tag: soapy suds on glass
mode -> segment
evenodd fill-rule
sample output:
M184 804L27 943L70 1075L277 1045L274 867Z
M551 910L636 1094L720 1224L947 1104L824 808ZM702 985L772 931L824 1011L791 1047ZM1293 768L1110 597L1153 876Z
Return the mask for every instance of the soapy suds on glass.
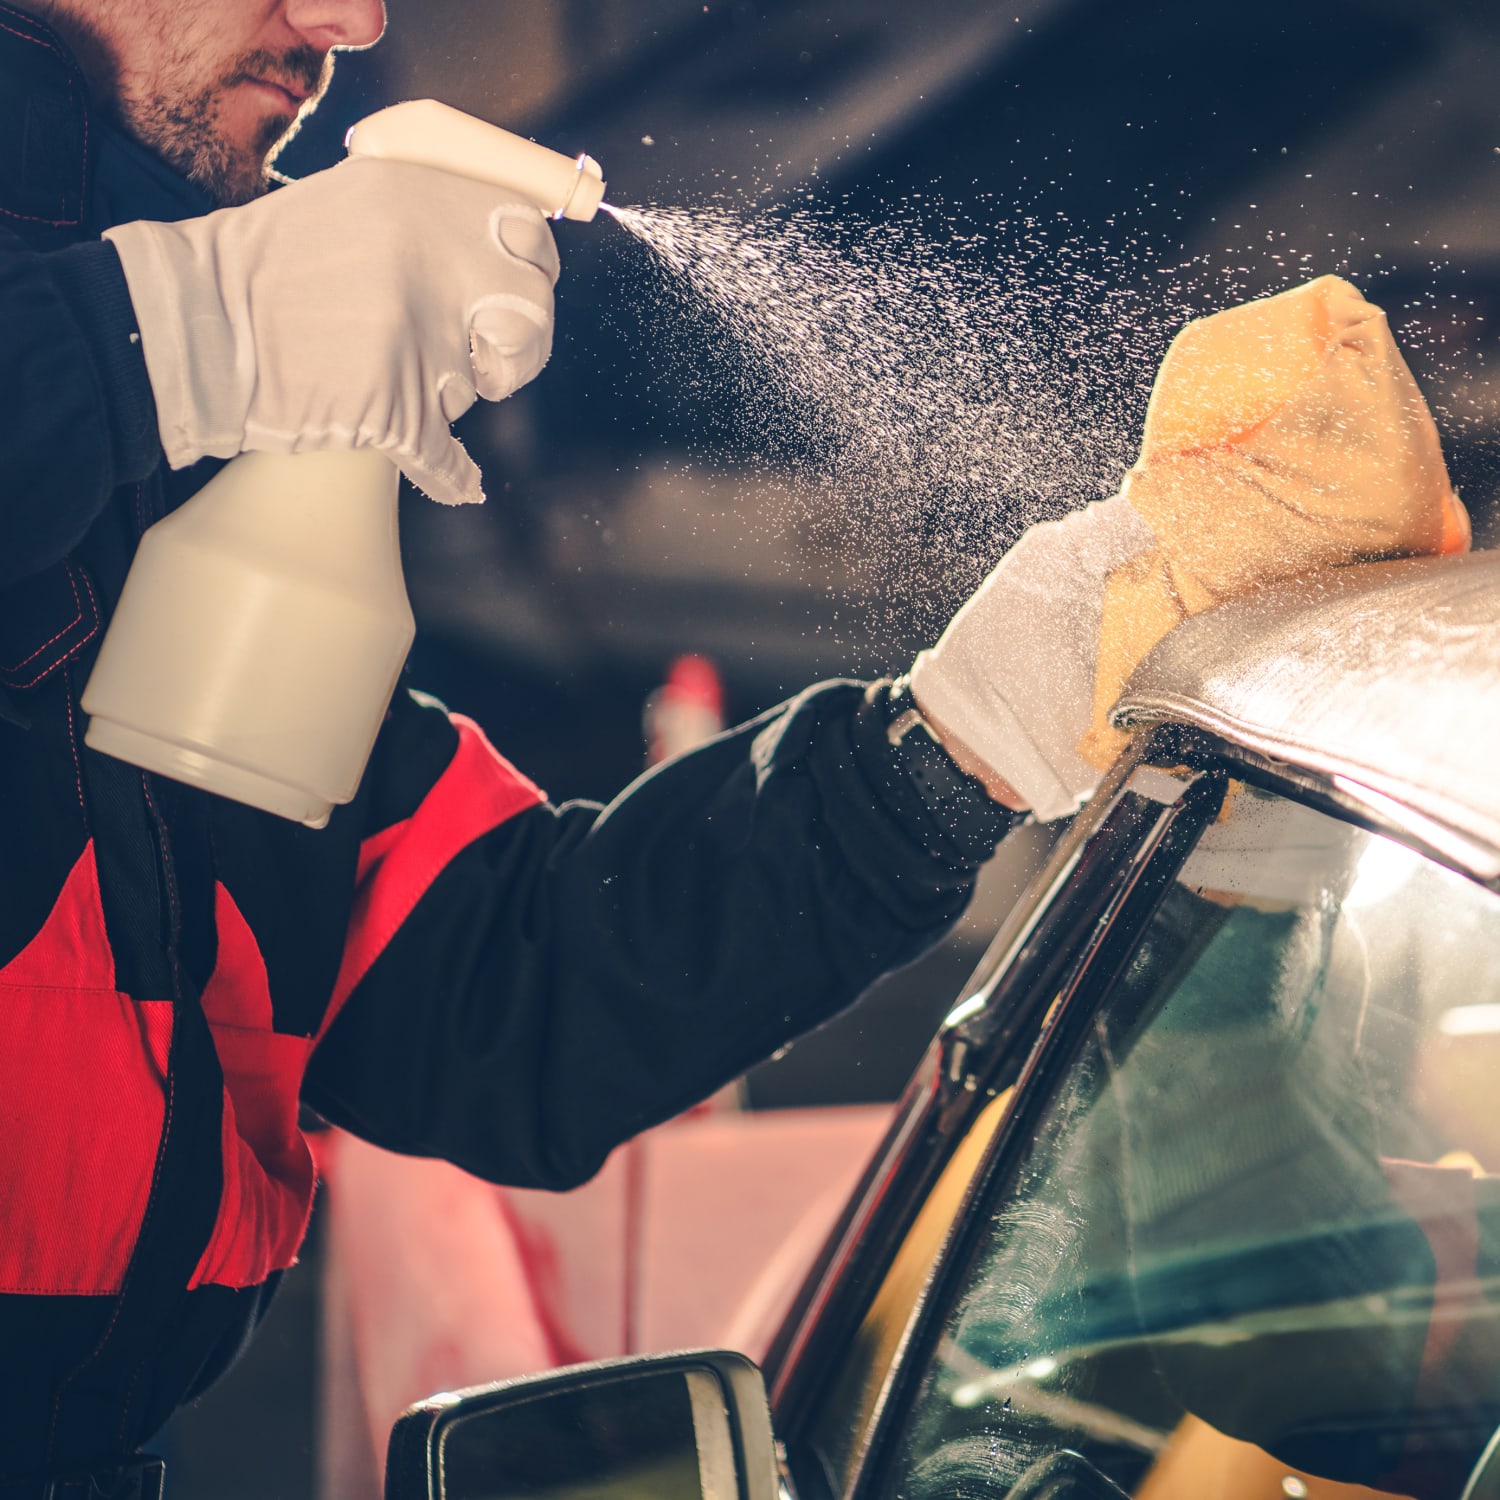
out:
M657 271L650 297L670 304L653 324L662 368L702 367L705 345L724 386L691 394L715 415L726 444L797 480L804 523L827 544L876 552L885 566L921 573L939 559L957 593L967 590L1028 523L1111 494L1136 455L1147 396L1165 346L1184 320L1345 266L1338 257L1304 255L1278 240L1220 261L1175 259L1118 215L1109 246L1072 235L1063 214L972 204L957 212L917 195L878 223L825 206L758 213L727 205L606 209L653 253ZM1388 308L1409 353L1414 340L1400 333L1401 307ZM899 579L886 574L885 590L906 593ZM1370 297L1380 301L1380 286L1360 276Z

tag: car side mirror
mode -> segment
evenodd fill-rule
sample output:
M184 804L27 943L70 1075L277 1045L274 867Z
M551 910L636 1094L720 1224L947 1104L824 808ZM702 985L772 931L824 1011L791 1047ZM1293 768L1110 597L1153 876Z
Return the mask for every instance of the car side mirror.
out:
M722 1350L606 1361L432 1397L405 1412L392 1429L387 1458L385 1500L633 1500L645 1494L656 1500L778 1500L778 1476L764 1384L756 1366L740 1355Z

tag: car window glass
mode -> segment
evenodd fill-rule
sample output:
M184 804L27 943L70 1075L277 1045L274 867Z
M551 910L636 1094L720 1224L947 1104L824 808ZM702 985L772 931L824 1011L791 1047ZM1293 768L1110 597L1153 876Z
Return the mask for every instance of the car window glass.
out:
M826 1472L831 1492L841 1492L879 1401L914 1310L926 1288L937 1258L952 1230L970 1184L1014 1094L1008 1087L989 1101L959 1143L906 1234L830 1384L822 1396L810 1435L811 1447Z
M1388 841L1289 802L1238 787L1200 841L1030 1127L1026 1151L996 1189L909 1411L885 1452L880 1489L899 1500L1127 1493L1141 1500L1274 1500L1332 1496L1351 1486L1433 1500L1456 1500L1500 1418L1500 1176L1500 1052L1500 897Z

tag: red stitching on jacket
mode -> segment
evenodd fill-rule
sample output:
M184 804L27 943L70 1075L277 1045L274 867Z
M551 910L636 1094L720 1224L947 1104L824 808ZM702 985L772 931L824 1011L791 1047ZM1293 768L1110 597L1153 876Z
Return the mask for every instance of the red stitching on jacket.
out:
M178 1000L181 996L181 973L178 948L181 917L181 906L174 865L170 852L168 824L152 796L149 774L143 772L140 777L143 794L157 831L161 862L167 889L168 907L171 929L171 939L168 949L173 979L173 999Z
M89 597L91 610L94 617L94 623L89 632L78 645L70 649L70 654L88 641L98 629L100 617L100 612L98 604L88 573L81 568L76 571L83 582L85 591ZM73 571L73 564L67 563L69 570Z
M71 564L65 564L69 581L73 591L76 612L74 618L51 638L18 663L0 668L0 672L8 674L18 672L65 635L81 620L83 610Z
M23 989L29 992L46 993L56 993L60 995L101 995L118 996L121 992L118 987L113 985L63 984L34 984L16 985L0 971L0 991L6 990Z
M86 573L76 569L71 562L65 562L69 583L72 588L77 612L73 620L50 639L13 667L0 667L0 676L6 679L8 685L18 690L30 688L58 666L69 659L93 639L99 628L99 611L97 601ZM56 661L50 662L33 677L23 682L11 681L11 676L53 646L79 624L83 617L84 612L77 581L81 576L93 615L93 623L86 634L76 641Z
M0 29L18 37L33 44L41 46L66 63L70 60L64 50L49 38L24 31L18 30L0 20Z
M28 215L0 206L0 215L20 222L37 223L56 228L70 228L77 227L81 221L77 219L51 219L35 215Z
M85 833L89 835L89 824L87 807L84 794L80 760L76 737L71 672L64 666L64 687L68 718L68 738L75 769L75 780L82 821Z
M65 219L51 219L40 216L23 214L0 206L0 213L19 221L42 223L54 227L76 227L81 221L87 178L87 167L90 133L89 113L86 107L82 110L83 136L83 159L80 165L79 197L80 211L78 216ZM0 21L0 30L48 51L69 67L74 66L68 53L50 38L23 31ZM72 78L67 81L70 103L76 96Z

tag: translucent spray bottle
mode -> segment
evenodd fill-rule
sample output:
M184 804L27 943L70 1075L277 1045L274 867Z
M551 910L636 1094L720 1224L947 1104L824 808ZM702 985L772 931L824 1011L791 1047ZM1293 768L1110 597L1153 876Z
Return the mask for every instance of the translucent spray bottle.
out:
M333 806L350 801L358 787L415 631L399 558L396 468L378 452L250 453L233 460L189 502L149 529L141 542L82 700L89 747L133 764L315 828L325 826ZM347 142L350 153L425 165L501 186L528 199L551 218L593 219L605 191L599 167L589 156L570 158L433 101L413 101L382 110L352 128Z

